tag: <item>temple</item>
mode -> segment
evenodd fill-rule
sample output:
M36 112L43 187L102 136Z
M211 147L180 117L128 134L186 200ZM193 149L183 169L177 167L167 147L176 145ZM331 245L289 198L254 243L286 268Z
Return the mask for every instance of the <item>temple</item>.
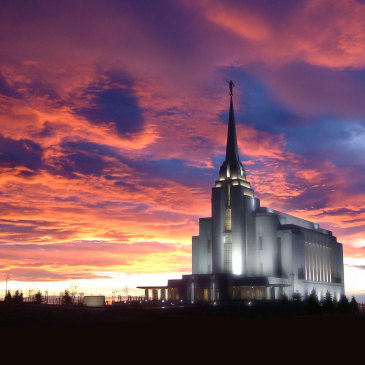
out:
M233 102L232 84L230 81L230 102L226 154L225 160L219 169L219 178L212 190L212 217L199 219L199 236L192 236L192 275L182 275L182 279L168 281L168 285L160 287L139 287L145 289L146 299L180 301L192 303L201 302L220 302L246 300L276 300L285 295L290 299L296 293L306 297L314 288L320 298L328 292L338 299L344 292L343 257L342 245L328 230L320 228L318 224L266 207L262 207L246 177L246 171L239 158Z

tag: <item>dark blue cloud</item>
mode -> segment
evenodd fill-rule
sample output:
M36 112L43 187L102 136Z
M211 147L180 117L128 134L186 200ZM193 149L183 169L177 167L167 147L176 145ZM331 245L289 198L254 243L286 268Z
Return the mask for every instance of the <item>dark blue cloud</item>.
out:
M18 94L9 84L4 77L0 74L0 94L1 94L12 97L17 97L18 95Z
M68 178L77 178L78 174L95 176L100 177L104 174L104 169L111 165L102 158L106 153L103 154L99 152L105 147L96 144L82 141L77 142L64 142L60 144L62 155L51 165L47 165L48 172L58 175L64 176ZM104 150L107 150L106 146Z
M42 155L43 151L40 145L30 140L25 139L19 140L14 140L10 138L6 138L0 135L0 166L13 168L19 166L23 166L30 169L34 171L38 170L42 165Z
M45 123L44 121L43 127L41 131L34 136L44 138L51 137L55 135L56 135L57 131L57 126L56 126L51 123L47 121Z
M102 157L111 157L137 171L148 179L148 177L165 179L192 186L199 186L212 183L217 177L216 170L187 166L184 160L175 158L158 160L130 159L115 149L109 146L96 144L88 141L74 141L70 142L65 142L61 145L63 154L65 154L65 158L61 162L63 174L74 176L74 172L78 172L87 175L103 176L108 180L115 180L116 186L122 186L124 183L120 181L118 176L107 174L103 175L106 168L111 167L110 162L106 162ZM216 157L220 159L220 165L224 159L220 157Z
M146 176L150 176L157 178L165 179L189 186L203 187L208 185L211 185L216 177L216 171L212 171L212 169L204 169L192 166L187 166L184 160L173 158L175 159L166 159L147 161L148 160L136 161L130 161L129 164L138 171L142 171ZM214 178L212 175L213 172Z
M61 174L70 178L74 178L78 176L75 173L86 175L91 175L99 177L103 175L103 171L107 165L103 159L99 156L95 154L87 154L83 152L79 151L77 152L69 153L68 155L63 157L58 161L57 166L56 173L61 173Z
M287 130L285 136L287 143L287 148L305 156L310 159L317 159L320 155L322 160L327 160L332 162L340 168L347 167L362 160L361 156L364 152L365 148L365 141L363 146L359 145L355 147L354 142L354 131L359 123L352 123L344 119L332 116L323 116L314 119L315 123L304 125L300 125ZM365 138L365 128L363 131L363 138Z
M84 117L90 122L95 124L106 123L114 123L117 129L118 133L122 134L129 133L134 133L140 131L143 124L143 117L141 109L139 108L137 99L131 90L132 85L130 80L122 75L115 73L110 73L106 75L110 78L106 84L95 84L86 89L84 93L85 97L92 97L92 106L75 110L78 114Z

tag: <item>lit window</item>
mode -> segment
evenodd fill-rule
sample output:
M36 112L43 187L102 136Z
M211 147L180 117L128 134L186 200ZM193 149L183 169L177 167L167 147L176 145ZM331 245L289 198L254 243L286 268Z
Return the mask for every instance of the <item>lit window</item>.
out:
M231 220L231 208L226 208L225 217L226 218L225 221L225 227L226 231L230 231L232 229Z
M232 244L231 237L225 237L224 250L224 271L227 273L231 273L232 271Z

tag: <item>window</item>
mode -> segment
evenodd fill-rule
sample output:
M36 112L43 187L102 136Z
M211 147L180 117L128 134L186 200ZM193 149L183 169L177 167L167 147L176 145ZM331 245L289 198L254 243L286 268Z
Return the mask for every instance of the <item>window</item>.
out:
M225 229L226 231L230 231L232 229L231 220L231 208L226 208L225 217Z
M231 197L230 184L228 184L227 187L227 205L230 206L231 204Z
M277 255L277 274L279 277L282 276L282 258L281 260L282 252L282 246L281 237L278 237L277 240L277 246L278 250Z
M224 241L224 271L227 273L231 273L232 271L232 242L231 237L225 237Z

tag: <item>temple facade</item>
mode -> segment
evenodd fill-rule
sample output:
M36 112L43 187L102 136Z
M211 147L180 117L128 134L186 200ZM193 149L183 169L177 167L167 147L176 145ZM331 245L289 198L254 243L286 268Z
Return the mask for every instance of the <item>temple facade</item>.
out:
M154 299L180 300L192 303L199 302L212 302L238 300L271 300L280 299L284 294L291 299L296 292L306 297L314 288L320 298L328 292L338 299L344 292L343 257L342 245L330 231L322 228L317 224L261 205L246 177L246 171L239 158L232 93L231 88L226 155L225 159L219 171L219 178L212 189L212 217L199 219L199 236L192 236L192 275L183 275L182 279L168 281L167 287L144 287L148 299L150 288Z

